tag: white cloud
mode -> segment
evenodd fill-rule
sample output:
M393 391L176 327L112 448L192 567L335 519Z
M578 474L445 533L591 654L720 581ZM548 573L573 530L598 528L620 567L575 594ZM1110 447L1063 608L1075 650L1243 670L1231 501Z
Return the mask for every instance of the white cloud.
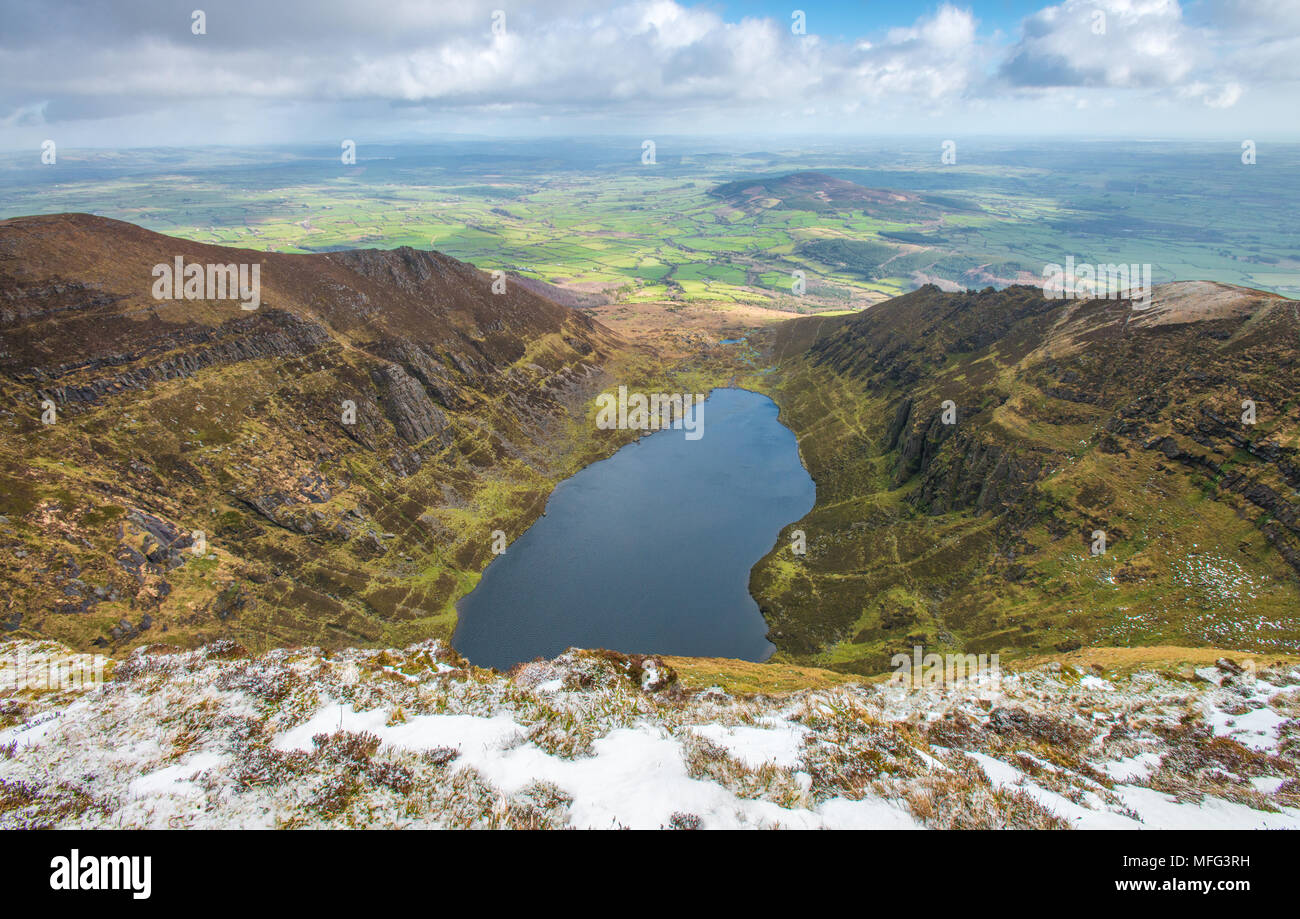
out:
M1058 5L1046 7L1026 19L1021 40L1012 48L1000 72L1013 83L1022 86L1099 86L1119 88L1169 87L1179 85L1205 58L1203 45L1195 31L1186 26L1178 0L1068 0Z
M1241 98L1242 88L1239 84L1230 82L1222 87L1216 94L1205 96L1203 100L1206 105L1212 108L1228 108L1232 106Z
M1300 82L1300 3L1295 0L1211 0L1204 8L1198 11L1213 39L1218 58L1223 67L1242 77L1261 83Z
M143 0L114 11L72 2L43 5L40 16L18 7L0 38L0 114L5 132L35 131L40 121L66 131L92 124L95 137L113 137L106 124L130 124L129 142L218 143L242 120L329 137L365 113L376 126L444 126L488 133L507 122L635 131L652 124L688 131L723 131L749 125L839 129L909 130L984 125L999 112L1023 121L1037 97L1047 120L1058 95L1069 90L1120 113L1119 93L1195 113L1236 111L1249 104L1276 106L1300 74L1300 3L1280 0L1209 0L1191 20L1176 0L1065 0L1027 16L1016 40L982 32L977 15L969 8L945 2L907 26L846 40L792 35L788 18L750 16L730 22L712 7L659 0L524 0L508 5L506 35L492 35L490 16L501 0L475 0L454 4L396 0L380 16L354 0L233 0L208 14L209 35L196 37L168 0ZM1106 13L1105 34L1093 34L1096 10Z
M1229 82L1217 88L1203 82L1196 82L1187 85L1179 90L1179 95L1184 98L1194 99L1198 100L1208 107L1218 109L1231 108L1243 96L1243 88L1239 83Z
M874 45L864 43L858 47L859 62L853 67L859 90L872 99L890 98L928 104L959 96L978 78L982 52L976 37L976 22L972 12L944 4L933 15L921 18L913 27L889 30L887 41Z

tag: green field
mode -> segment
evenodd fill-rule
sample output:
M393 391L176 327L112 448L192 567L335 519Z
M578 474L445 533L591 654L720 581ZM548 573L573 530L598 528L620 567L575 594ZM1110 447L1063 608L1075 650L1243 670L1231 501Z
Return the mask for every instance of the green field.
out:
M526 144L468 142L418 147L360 148L357 166L346 166L316 150L66 152L55 167L36 167L18 156L0 160L1 216L84 210L203 242L285 252L316 252L347 248L434 248L487 269L503 269L610 301L692 300L754 303L802 311L862 306L933 280L949 288L995 286L1040 278L1044 264L1062 261L1151 263L1155 282L1183 279L1216 280L1300 296L1300 229L1275 221L1276 207L1300 186L1300 148L1279 148L1257 166L1242 166L1228 147L1186 144L1095 144L1079 149L1050 145L964 147L961 165L940 165L938 157L835 146L814 154L674 153L649 166L615 140L534 147ZM927 202L875 210L801 194L772 206L737 208L709 192L720 185L813 170L866 187L909 191ZM792 294L794 271L806 272L806 292Z

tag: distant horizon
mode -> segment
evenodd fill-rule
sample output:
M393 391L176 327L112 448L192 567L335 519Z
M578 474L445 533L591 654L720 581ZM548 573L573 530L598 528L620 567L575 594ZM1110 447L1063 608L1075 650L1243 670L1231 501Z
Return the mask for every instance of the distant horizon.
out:
M1238 145L1245 139L1281 146L1300 146L1300 130L1293 134L1277 136L1258 132L1248 139L1232 135L1202 135L1134 136L1118 134L1099 134L1095 135L907 132L870 134L798 133L745 134L737 133L675 133L661 132L650 134L619 132L597 133L497 134L442 134L419 137L375 138L355 137L359 159L365 159L364 148L397 148L436 144L477 143L501 143L522 144L532 141L589 140L607 142L627 141L638 145L645 139L701 142L723 147L777 141L784 143L796 141L831 143L848 145L905 141L940 142L945 139L979 143L1032 144L1217 144ZM288 141L264 141L241 143L205 143L120 145L91 143L75 145L59 145L60 155L81 150L135 152L216 150L220 151L265 150L297 151L319 148L326 159L337 159L339 139L322 137ZM0 146L0 156L30 154L39 165L40 147Z

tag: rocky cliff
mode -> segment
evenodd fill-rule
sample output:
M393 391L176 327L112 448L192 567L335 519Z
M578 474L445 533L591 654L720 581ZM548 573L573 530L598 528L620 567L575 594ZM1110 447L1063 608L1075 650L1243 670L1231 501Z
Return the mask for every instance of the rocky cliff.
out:
M1099 641L1221 643L1227 638L1259 650L1300 648L1300 477L1300 409L1294 395L1300 382L1298 304L1272 294L1192 281L1158 287L1149 310L1125 300L1049 300L1035 287L944 293L930 286L844 319L796 319L767 342L781 362L776 393L818 485L818 508L791 527L808 533L808 557L792 558L782 544L756 570L751 584L785 653L848 670L876 671L913 646L1016 653L1069 648Z
M540 510L553 482L610 449L583 421L585 402L627 345L597 322L513 284L494 294L489 276L441 254L407 249L296 255L225 249L158 235L132 225L83 214L0 220L0 583L0 627L9 637L54 637L84 649L163 640L183 646L223 636L260 648L305 641L330 646L451 634L453 603L489 558L492 530L516 536ZM250 311L233 298L155 299L154 266L259 265L260 304Z

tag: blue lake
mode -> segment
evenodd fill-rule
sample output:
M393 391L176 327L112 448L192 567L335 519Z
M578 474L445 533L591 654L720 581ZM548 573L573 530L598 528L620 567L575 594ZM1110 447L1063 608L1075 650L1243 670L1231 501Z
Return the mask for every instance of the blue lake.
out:
M545 515L487 567L478 586L458 604L459 622L452 644L474 664L502 669L538 657L552 657L570 647L606 648L618 651L765 660L772 652L765 623L747 589L751 567L773 547L783 526L805 515L814 506L815 486L800 462L795 435L778 421L778 407L765 396L739 389L715 389L702 406L703 437L688 441L683 430L653 432L562 482L550 497Z

